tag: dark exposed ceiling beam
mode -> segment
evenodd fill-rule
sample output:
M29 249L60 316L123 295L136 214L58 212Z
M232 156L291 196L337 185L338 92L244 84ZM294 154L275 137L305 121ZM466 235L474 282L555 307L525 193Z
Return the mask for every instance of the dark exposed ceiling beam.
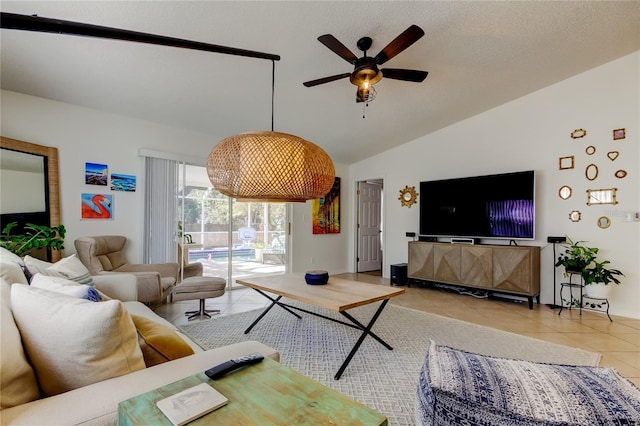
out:
M76 22L42 17L1 12L0 21L0 28L71 35L127 41L175 47L225 54L271 60L280 60L280 56L278 55L206 43L158 35Z

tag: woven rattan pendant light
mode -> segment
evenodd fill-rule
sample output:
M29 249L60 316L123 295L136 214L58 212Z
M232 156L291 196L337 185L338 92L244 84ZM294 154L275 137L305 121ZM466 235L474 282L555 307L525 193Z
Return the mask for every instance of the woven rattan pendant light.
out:
M273 106L275 74L275 62L272 61L272 120L271 131L260 131L243 133L223 139L212 149L207 162L207 172L211 183L216 190L223 194L241 201L276 202L303 202L307 200L320 198L326 195L332 187L335 179L335 169L332 161L328 155L321 147L294 135L273 131Z

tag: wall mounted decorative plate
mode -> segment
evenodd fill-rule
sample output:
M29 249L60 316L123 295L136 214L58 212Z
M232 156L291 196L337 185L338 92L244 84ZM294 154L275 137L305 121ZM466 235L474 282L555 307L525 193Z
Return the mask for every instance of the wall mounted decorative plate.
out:
M564 200L566 200L572 196L572 189L570 186L564 185L559 188L559 197Z
M581 219L581 212L577 210L574 210L570 212L569 217L572 222L579 222Z
M574 167L574 156L567 156L563 157L559 157L559 168L560 170L573 169Z
M585 150L586 154L591 155L592 155L596 152L596 148L595 147L591 145L592 146L588 146Z
M617 129L613 130L613 140L616 140L625 139L626 135L626 130L623 128L619 129Z
M621 169L622 170L618 170L614 173L615 177L621 179L626 177L627 176L627 172L626 171Z
M571 138L573 139L577 139L582 138L587 135L587 131L583 129L575 129L571 134Z
M598 227L602 228L600 229L605 229L610 227L611 223L611 221L609 217L605 216L602 216L598 218L597 223Z
M410 207L417 202L418 193L415 190L414 186L411 187L405 186L405 188L399 191L401 195L397 198L400 200L402 206Z
M607 153L607 157L612 161L614 161L618 158L619 154L619 152L617 151L611 151Z
M587 179L591 181L595 180L598 176L598 167L594 164L590 164L586 167L585 171L585 175Z
M608 188L604 189L587 189L587 205L611 204L615 205L618 204L616 197L617 188Z

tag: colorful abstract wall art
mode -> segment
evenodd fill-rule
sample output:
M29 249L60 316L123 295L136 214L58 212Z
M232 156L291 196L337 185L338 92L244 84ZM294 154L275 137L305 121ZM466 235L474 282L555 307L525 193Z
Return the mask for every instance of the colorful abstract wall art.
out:
M340 233L340 178L336 176L332 189L323 197L312 201L312 216L313 234L325 234Z

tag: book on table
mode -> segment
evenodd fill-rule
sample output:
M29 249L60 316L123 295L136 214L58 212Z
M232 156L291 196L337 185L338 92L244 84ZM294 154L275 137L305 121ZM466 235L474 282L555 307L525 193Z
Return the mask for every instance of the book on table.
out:
M157 407L161 410L174 425L181 426L214 410L227 404L228 400L225 396L206 383L201 384L190 388L161 400L156 403Z

